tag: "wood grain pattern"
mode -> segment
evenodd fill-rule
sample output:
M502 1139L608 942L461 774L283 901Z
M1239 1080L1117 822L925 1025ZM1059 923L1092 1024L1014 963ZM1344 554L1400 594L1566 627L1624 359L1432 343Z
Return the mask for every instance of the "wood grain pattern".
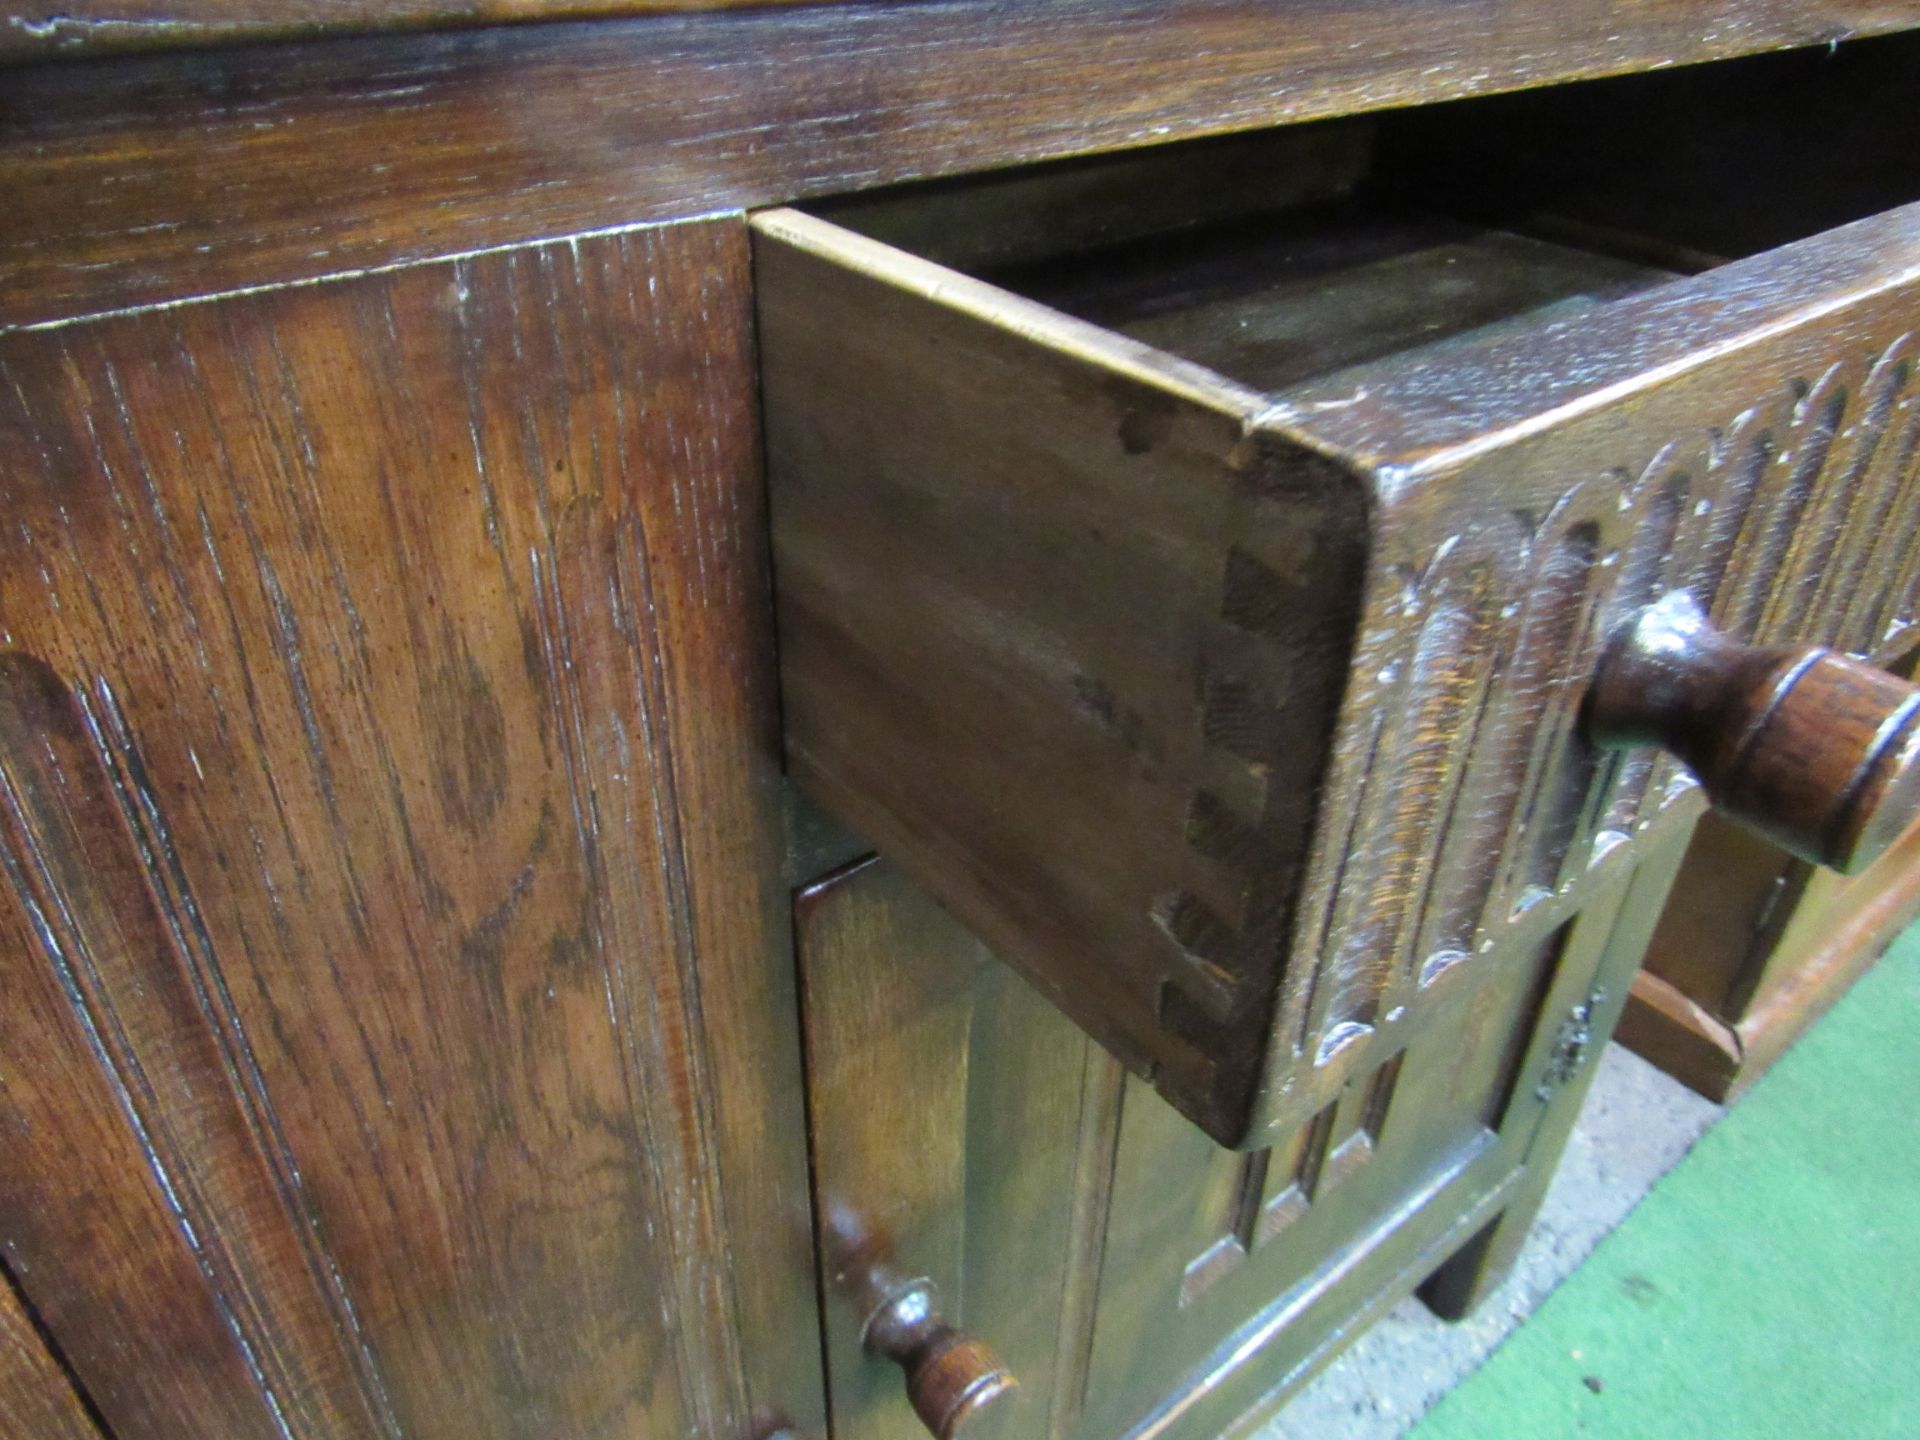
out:
M0 1222L23 1285L120 1433L463 1436L690 1434L728 1440L819 1420L802 1128L781 900L743 226L735 220L623 233L9 337L1 345L0 645L9 653L0 758L8 805L7 961L34 1009L8 1008L41 1055L0 1111L15 1130Z
M894 854L919 854L918 877L1113 1052L1221 1136L1233 1130L1261 1063L1266 973L1237 963L1238 950L1279 945L1341 688L1361 574L1362 496L1310 457L1263 451L1256 422L1266 398L1200 370L805 216L783 211L755 217L787 744L795 778ZM1253 579L1283 575L1278 624L1234 622L1222 600L1222 561L1230 551ZM858 417L842 382L858 375Z
M1093 0L1079 4L957 0L957 4L790 7L333 43L53 66L12 73L0 91L0 164L18 201L0 213L0 324L17 324L454 253L605 226L681 217L909 179L1898 30L1917 23L1908 0L1568 0L1548 10L1524 0L1466 4L1413 0L1311 0L1290 6L1283 26L1261 0Z
M244 1039L222 1023L223 976L209 969L192 897L182 894L167 839L141 811L143 779L111 690L77 695L39 658L13 649L0 654L0 796L4 796L6 890L1 904L7 972L5 1112L9 1164L0 1175L0 1216L9 1263L95 1401L116 1430L168 1436L203 1426L219 1434L267 1439L302 1432L374 1437L397 1433L378 1372L369 1368L357 1317L300 1201L298 1176L258 1091Z
M0 1433L28 1440L103 1440L69 1378L48 1348L8 1276L0 1276Z

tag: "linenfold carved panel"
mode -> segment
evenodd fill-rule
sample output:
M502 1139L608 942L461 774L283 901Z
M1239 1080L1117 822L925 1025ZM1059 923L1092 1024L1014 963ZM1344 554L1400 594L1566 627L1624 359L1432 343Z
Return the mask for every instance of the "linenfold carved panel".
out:
M1673 588L1687 588L1733 636L1762 643L1817 642L1866 657L1888 656L1907 644L1920 591L1920 542L1890 519L1920 502L1920 401L1914 383L1915 336L1897 323L1851 347L1815 347L1745 391L1728 386L1710 424L1669 434L1631 415L1610 445L1589 437L1532 445L1522 470L1495 464L1483 480L1472 467L1447 481L1468 492L1434 505L1414 487L1385 509L1321 827L1321 845L1293 935L1296 985L1284 996L1297 1063L1325 1066L1471 955L1575 905L1608 856L1661 815L1693 799L1693 780L1651 751L1604 754L1580 741L1576 715L1602 641L1621 619Z

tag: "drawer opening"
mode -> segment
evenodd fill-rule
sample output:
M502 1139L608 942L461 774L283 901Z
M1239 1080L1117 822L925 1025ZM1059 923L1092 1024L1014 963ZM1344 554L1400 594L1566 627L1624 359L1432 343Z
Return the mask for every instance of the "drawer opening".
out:
M1901 36L1441 105L877 193L816 208L837 223L1270 392L1453 337L1575 313L1920 199L1920 148L1910 99L1920 70L1920 36Z

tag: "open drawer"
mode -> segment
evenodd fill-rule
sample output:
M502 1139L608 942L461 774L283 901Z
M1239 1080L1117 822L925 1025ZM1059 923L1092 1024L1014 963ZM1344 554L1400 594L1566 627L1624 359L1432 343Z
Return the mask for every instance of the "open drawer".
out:
M1660 831L1698 815L1699 788L1822 859L1857 861L1913 806L1914 697L1860 663L1785 647L1815 643L1867 658L1911 645L1920 572L1915 363L1920 349L1920 153L1909 118L1920 48L1891 41L1224 140L754 217L786 736L794 775L1222 1144L1262 1146L1322 1108L1366 1057L1392 1054L1445 989L1550 935Z

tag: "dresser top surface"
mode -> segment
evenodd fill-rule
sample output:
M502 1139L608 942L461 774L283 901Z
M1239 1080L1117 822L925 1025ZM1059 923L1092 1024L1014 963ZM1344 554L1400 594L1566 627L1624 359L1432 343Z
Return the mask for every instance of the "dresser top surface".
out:
M1566 0L1550 9L1518 0L1300 0L1281 23L1263 0L973 0L790 4L667 12L670 0L167 0L124 24L131 0L79 0L52 17L0 0L0 166L22 203L0 213L0 327L37 323L454 255L600 229L664 222L921 179L1803 46L1833 45L1920 24L1910 0ZM543 20L314 41L290 36L509 19ZM36 51L66 59L18 64Z

